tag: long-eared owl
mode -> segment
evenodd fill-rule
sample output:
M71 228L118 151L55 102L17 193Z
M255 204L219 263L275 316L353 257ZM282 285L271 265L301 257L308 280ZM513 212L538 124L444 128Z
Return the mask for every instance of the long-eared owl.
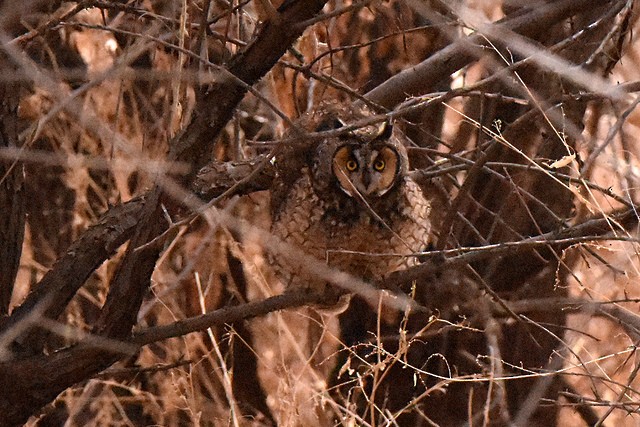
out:
M340 129L354 122L372 116L366 109L340 109L330 105L297 121L298 130L289 132L289 136L300 134L300 130L315 132L338 129L339 135L313 141L300 136L300 141L289 144L276 159L277 177L272 188L272 233L284 241L327 264L369 282L379 280L387 274L416 264L416 253L425 249L430 231L429 212L430 206L419 186L409 177L407 151L401 140L399 131L388 122L381 122L340 133ZM302 287L318 291L325 290L326 282L314 276L292 256L282 257L275 254L273 262L281 279L287 287Z

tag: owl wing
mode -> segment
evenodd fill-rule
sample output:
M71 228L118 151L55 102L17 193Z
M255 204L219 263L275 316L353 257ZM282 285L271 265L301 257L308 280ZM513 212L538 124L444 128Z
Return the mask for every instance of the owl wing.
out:
M273 184L271 188L271 210L272 218L276 218L290 196L293 186L302 176L302 170L306 167L310 167L313 148L314 144L310 141L301 140L286 143L280 150L275 159L276 176Z

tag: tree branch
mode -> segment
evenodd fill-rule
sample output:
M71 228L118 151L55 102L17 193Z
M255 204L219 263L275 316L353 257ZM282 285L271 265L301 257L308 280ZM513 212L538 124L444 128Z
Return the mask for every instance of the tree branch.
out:
M228 70L235 78L226 75L210 88L199 91L194 115L190 123L171 145L170 159L188 162L192 171L178 180L179 184L189 186L202 166L207 163L211 145L232 115L235 108L246 92L247 85L252 85L268 72L286 50L301 34L304 29L293 25L311 19L325 4L325 0L299 0L284 3L280 8L277 20L266 22L254 40L229 62ZM3 415L1 425L17 425L22 423L38 408L47 403L68 386L92 376L110 365L120 357L119 353L101 349L89 348L81 343L74 348L57 352L51 355L12 361L0 364L0 384L15 384L10 393L0 394L0 411ZM107 300L95 329L99 334L109 338L123 339L129 336L160 251L152 245L136 251L163 232L167 226L161 207L162 203L173 209L177 204L158 187L145 197L145 203L127 205L141 220L112 282ZM55 282L48 287L58 296L72 294L87 276L82 276L70 286ZM108 256L104 243L95 252L92 259L87 258L83 273L88 273ZM66 278L65 271L74 255L68 253L63 263L48 277ZM129 234L128 225L110 235L107 240L114 239L118 243ZM87 245L76 249L83 251L92 248L89 232L80 239ZM40 343L23 343L40 348ZM90 229L99 233L104 227ZM55 307L63 306L62 302L55 302ZM34 297L30 302L43 299Z
M404 101L407 97L416 96L428 93L444 79L483 55L483 47L489 45L484 35L476 33L457 40L420 63L395 75L366 94L365 97L373 102L390 109ZM547 34L539 29L548 28L555 24L592 5L591 0L563 0L561 1L549 2L531 9L525 8L528 12L506 17L495 24L518 34L536 39L536 34L543 38Z
M25 201L23 185L24 177L24 168L22 164L10 163L12 164L0 164L0 206L4 207L0 219L0 315L8 314L14 283L19 267L23 241L26 215L25 210ZM0 82L0 132L0 147L15 147L19 145L18 137L20 130L17 118L17 112L21 94L21 85L14 85L4 82ZM9 65L6 57L0 47L0 69L14 69Z
M550 252L557 253L575 244L606 239L605 235L614 232L625 232L638 225L640 219L637 214L639 207L635 206L631 208L591 218L558 232L551 232L513 242L506 242L483 246L468 248L459 248L448 250L427 252L423 255L430 258L425 263L392 274L382 283L383 287L391 289L399 287L404 284L430 276L458 266L493 258L507 254L511 255L516 254L527 257L535 251L539 253L546 253L550 256ZM446 258L445 255L460 254Z
M133 334L132 342L141 346L169 338L182 336L193 332L202 331L212 327L235 322L261 316L277 311L294 308L311 304L317 304L324 301L323 295L308 293L299 290L298 292L289 292L262 300L234 306L221 308L212 312L193 317L180 320L170 324L142 329Z

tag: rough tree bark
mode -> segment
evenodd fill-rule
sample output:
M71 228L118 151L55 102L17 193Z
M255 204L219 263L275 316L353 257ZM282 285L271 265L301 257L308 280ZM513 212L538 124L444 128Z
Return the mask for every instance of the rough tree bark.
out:
M0 425L18 425L68 387L91 377L123 356L136 351L139 346L156 340L207 327L229 315L228 310L191 322L178 323L131 337L131 331L159 254L158 244L146 245L168 228L161 207L165 205L172 214L182 210L181 200L174 200L160 185L143 197L111 209L99 222L84 233L44 277L22 305L0 323L0 333L19 335L12 341L12 359L0 361L0 384L12 384L12 388L0 393ZM254 41L231 60L212 85L199 91L193 120L174 140L168 158L190 164L190 172L173 183L207 192L202 182L194 182L199 169L208 162L211 145L248 89L268 71L303 30L299 24L319 13L325 2L317 0L285 1L274 19L265 23ZM94 332L111 346L100 346L96 339L87 339L72 347L43 355L44 337L33 329L19 331L34 313L55 320L91 273L126 241L130 241L128 250L110 286L108 298ZM372 100L389 108L404 100L407 94L421 95L433 88L435 84L476 59L478 55L470 47L481 39L472 36L452 44L412 69L399 74L368 94ZM514 294L525 286L533 275L544 270L545 274L537 284L547 292L552 284L557 265L557 251L523 246L500 261L486 262L491 268L474 265L480 276L496 290ZM545 38L538 30L577 15L593 2L586 0L564 0L516 13L501 21L505 27L534 39ZM0 238L10 243L0 250L0 313L6 313L19 253L24 217L18 202L0 222ZM456 210L452 209L450 215L460 212L473 218L479 205L497 214L507 202L498 205L494 193L497 187L506 192L514 183L496 182L490 175L475 172L469 176ZM558 225L552 216L542 215L544 222L532 221L528 214L529 205L522 205L513 219L518 238L551 231ZM542 156L557 159L563 155L547 136L538 135L538 124L532 127L507 129L524 146L553 146ZM0 145L15 144L15 106L8 97L0 112ZM0 208L19 200L20 172L15 166L0 185ZM556 216L567 218L571 205L571 194L554 186L554 194L537 194L539 203L559 202L552 208ZM448 247L447 238L469 245L478 244L477 237L461 224L449 224L441 247ZM443 269L450 264L427 264L394 276L398 286ZM456 404L460 421L466 421L466 388L456 399L454 391L437 404L446 414L448 405ZM514 236L506 232L493 234L493 216L473 231L496 242L510 241ZM530 178L517 184L533 191L549 188L548 179ZM542 365L556 344L553 340L531 356L533 364ZM516 408L528 395L529 384L517 386L512 395L511 408ZM517 161L510 152L499 147L490 149L486 159ZM411 372L387 377L392 385L412 384ZM569 111L574 121L579 122L585 106L576 102ZM441 349L433 346L415 357L422 362ZM635 210L630 209L619 218L636 224ZM608 222L602 219L598 224L593 233L606 233ZM530 338L529 331L517 330L509 339ZM533 78L532 84L544 94L546 82ZM468 350L469 345L453 339L450 347ZM555 315L541 319L562 323L565 317ZM474 342L478 352L486 352L486 342ZM521 270L517 269L534 254L540 256ZM496 272L519 271L520 275L501 277ZM214 184L212 192L216 194L229 185ZM390 392L401 397L407 389L398 387ZM603 5L621 7L622 1L607 1ZM134 344L118 346L114 342L132 340ZM532 348L530 341L521 343L522 350ZM267 182L249 187L246 191L266 186ZM508 204L519 205L514 194ZM584 58L567 55L572 60L579 62ZM574 18L574 25L583 24L580 19ZM524 355L512 355L515 362Z
M255 40L231 60L226 71L221 71L222 78L209 88L203 89L199 94L195 113L190 123L172 144L169 159L187 162L191 167L191 172L178 180L180 184L188 185L208 159L207 153L219 132L230 118L237 103L242 99L248 88L266 74L286 50L300 35L305 28L298 25L319 13L326 2L322 0L299 0L283 4L274 19L264 23ZM38 355L0 362L0 384L14 384L12 389L0 394L0 411L3 415L0 425L18 425L68 387L101 371L123 355L117 351L101 348L82 342L78 345L47 355ZM126 253L110 286L109 294L94 332L112 339L124 339L129 336L160 251L154 244L138 250L168 228L160 204L177 207L180 201L172 201L159 186L146 197L139 221ZM57 291L53 295L46 293L29 303L47 302L49 295L66 298L75 287L83 285L78 279L72 287L58 282L50 286ZM108 255L114 248L108 245L98 246L94 261ZM112 240L116 244L131 229L127 226L120 228L121 235ZM22 342L23 346L41 348L41 343ZM104 242L112 239L99 237Z
M14 283L18 270L23 242L25 222L25 204L23 187L24 179L24 166L16 161L15 163L0 163L0 316L8 314ZM0 147L19 147L18 136L20 130L17 115L18 105L22 94L20 85L14 85L4 81L0 81L0 142ZM11 75L16 70L5 55L0 50L0 69L4 75Z

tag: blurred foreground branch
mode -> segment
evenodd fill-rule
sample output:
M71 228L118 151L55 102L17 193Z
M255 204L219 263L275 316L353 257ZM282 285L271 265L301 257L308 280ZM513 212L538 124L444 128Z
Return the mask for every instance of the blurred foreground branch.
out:
M143 297L146 293L160 250L154 246L136 251L162 233L168 226L164 217L162 205L173 206L172 198L165 194L161 185L147 196L117 209L129 214L125 223L113 223L113 211L100 225L93 227L80 240L85 247L76 247L46 276L50 284L28 299L28 308L16 310L23 316L35 307L41 304L53 314L59 313L91 272L113 253L116 248L133 232L128 249L110 285L108 296L94 332L111 339L124 339L129 336ZM222 79L209 88L199 90L195 112L190 123L171 145L170 159L187 162L192 172L178 179L180 183L188 186L202 166L208 161L211 146L249 87L266 74L286 50L300 35L304 29L293 25L311 18L321 10L325 0L300 0L286 3L278 12L277 20L265 22L253 42L232 58ZM64 389L97 373L110 365L120 357L119 353L81 344L46 355L37 355L44 345L43 339L27 327L23 331L20 322L8 322L11 326L18 329L21 357L0 363L0 384L13 384L11 392L0 394L0 411L3 415L0 425L20 425L43 405L47 404ZM77 260L76 256L88 255L81 273L69 284L68 270ZM3 332L6 336L11 330L5 327Z

